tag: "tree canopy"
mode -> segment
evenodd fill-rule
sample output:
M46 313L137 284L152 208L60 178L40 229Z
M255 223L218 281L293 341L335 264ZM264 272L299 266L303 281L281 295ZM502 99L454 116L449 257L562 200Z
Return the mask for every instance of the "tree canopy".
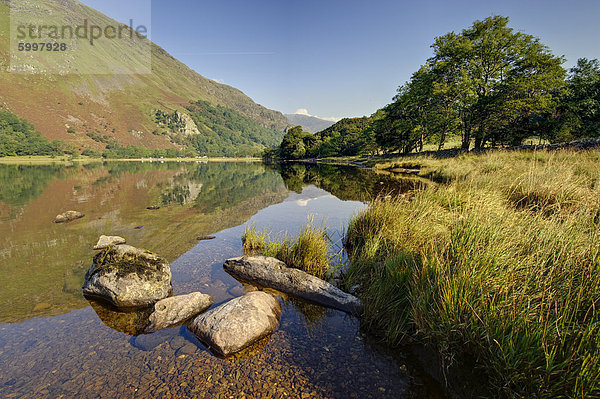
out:
M449 134L462 137L463 148L468 149L473 138L475 147L479 149L488 144L518 144L525 138L538 132L542 121L552 115L556 110L558 103L556 95L564 84L565 71L562 67L563 59L555 56L536 37L512 30L508 25L509 19L501 16L491 16L482 21L475 21L472 26L459 33L452 32L437 38L432 46L434 54L412 77L410 81L400 87L393 103L384 108L385 116L377 121L375 131L377 143L385 149L407 152L422 147L424 141L435 141L442 146Z

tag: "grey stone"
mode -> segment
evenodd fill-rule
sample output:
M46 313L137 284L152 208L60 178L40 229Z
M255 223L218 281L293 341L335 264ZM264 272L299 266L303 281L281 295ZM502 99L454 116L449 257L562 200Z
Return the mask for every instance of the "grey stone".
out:
M83 213L76 211L71 211L73 210L57 215L54 220L54 223L63 223L82 218L85 216Z
M171 272L169 264L166 260L153 253L126 245L116 245L100 252L95 257L91 267L86 274L82 289L85 296L98 297L108 301L118 308L128 308L148 306L169 296L171 292Z
M118 236L111 236L101 235L97 243L94 247L93 249L96 250L102 250L114 245L119 245L127 243L125 242L127 241L123 238Z
M262 256L244 256L227 260L224 265L224 269L230 274L243 280L257 283L263 286L268 287L312 301L322 305L354 314L360 313L362 307L359 299L354 296L344 292L338 288L327 282L298 269L288 267L282 262L276 259Z
M213 302L212 298L208 295L199 292L195 292L190 294L171 297L158 301L154 306L154 312L149 316L150 323L145 332L152 332L175 325L195 316L209 308Z
M133 346L141 350L150 351L161 345L166 343L169 345L172 340L178 339L180 330L177 327L172 329L165 329L155 333L151 334L145 334L139 335L131 339L130 342Z
M194 344L190 343L186 343L185 345L176 350L175 355L177 356L186 355L190 355L194 354L197 350L197 348Z
M199 339L205 343L215 352L223 356L227 356L235 353L270 334L277 327L281 313L281 307L278 300L272 296L262 291L256 291L231 300L198 316L188 323L188 327Z

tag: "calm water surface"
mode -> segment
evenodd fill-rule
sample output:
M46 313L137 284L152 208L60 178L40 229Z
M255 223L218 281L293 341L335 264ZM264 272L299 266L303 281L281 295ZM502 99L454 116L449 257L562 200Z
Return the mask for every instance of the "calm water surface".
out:
M309 398L315 397L360 398L446 397L442 390L400 351L389 351L361 330L357 318L281 294L283 312L277 332L232 358L222 359L213 356L183 325L148 335L138 335L147 320L147 312L119 312L83 298L80 288L94 253L91 248L101 234L124 236L131 245L154 251L171 261L174 295L198 291L212 295L216 305L242 294L248 289L222 270L224 260L241 254L241 236L247 224L271 230L274 236L295 235L309 219L326 224L336 247L348 218L365 207L365 202L382 192L407 190L417 184L377 175L371 171L345 167L294 165L276 168L254 163L197 164L111 163L67 166L26 166L0 165L0 397L64 397L101 398L128 397L205 397L209 398L278 397ZM71 209L86 213L85 218L66 224L51 223L55 215ZM201 236L214 235L215 240L197 241ZM150 205L160 205L160 210L146 210Z

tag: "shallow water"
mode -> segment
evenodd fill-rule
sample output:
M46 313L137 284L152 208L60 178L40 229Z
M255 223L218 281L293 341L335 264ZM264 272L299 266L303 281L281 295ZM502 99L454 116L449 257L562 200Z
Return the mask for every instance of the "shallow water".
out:
M247 223L271 230L275 236L296 234L310 217L317 224L325 223L338 251L340 235L350 216L365 207L364 201L392 190L403 191L415 184L352 168L293 165L278 170L259 164L112 164L63 167L0 167L0 397L235 397L360 397L445 397L444 391L401 352L380 346L361 329L357 318L280 294L283 310L279 328L269 337L232 358L221 359L214 356L183 326L135 337L144 314L116 312L98 303L91 303L81 296L80 285L94 253L91 248L100 234L122 235L129 244L154 251L171 261L174 295L198 291L213 295L216 305L244 293L247 289L221 269L225 259L241 254L241 236ZM55 214L71 209L82 211L87 217L68 224L52 224ZM215 239L197 242L200 237L214 234ZM146 210L149 205L160 205L159 210Z

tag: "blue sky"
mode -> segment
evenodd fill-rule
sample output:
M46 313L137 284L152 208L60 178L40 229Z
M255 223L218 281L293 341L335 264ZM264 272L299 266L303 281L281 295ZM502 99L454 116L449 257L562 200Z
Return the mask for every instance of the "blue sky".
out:
M564 55L567 59L565 67L571 67L579 57L600 58L600 0L519 0L493 1L457 0L453 1L347 0L193 0L82 0L87 4L122 22L132 19L145 22L148 18L144 5L151 3L151 39L177 58L204 76L237 87L262 105L287 113L302 109L321 117L367 116L391 101L397 87L408 79L431 54L430 46L436 36L468 27L474 20L497 14L511 17L511 27L538 37L557 55Z

